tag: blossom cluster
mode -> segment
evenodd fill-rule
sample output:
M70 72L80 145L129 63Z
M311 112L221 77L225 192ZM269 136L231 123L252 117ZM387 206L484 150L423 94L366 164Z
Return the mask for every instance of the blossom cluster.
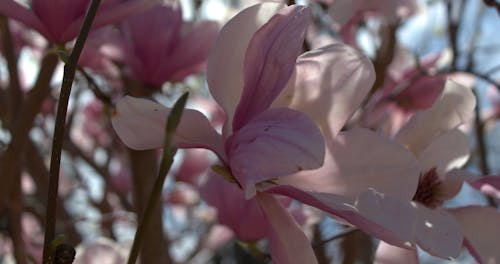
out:
M67 203L60 205L57 222L69 242L77 246L75 263L125 262L130 247L126 231L141 225L159 168L159 149L165 147L166 122L173 109L168 106L183 90L191 93L173 137L173 146L180 149L160 201L162 205L154 208L141 255L141 263L201 262L224 257L224 245L236 241L235 259L247 258L260 263L327 263L341 258L324 253L331 245L321 237L321 226L334 225L336 229L351 228L368 236L367 256L353 255L359 262L388 263L419 263L431 258L467 260L482 263L499 263L500 213L496 205L500 196L500 181L484 140L489 125L496 123L499 83L476 69L473 59L460 71L460 45L453 43L450 50L418 56L396 38L401 23L424 14L418 1L312 1L305 5L277 2L241 3L236 11L228 9L221 21L198 20L186 21L181 3L152 0L102 0L78 65L78 73L67 125L69 131L63 140L64 159L58 196ZM1 236L0 256L10 254L20 263L41 257L40 239L45 216L39 212L48 188L48 150L58 91L52 88L59 56L63 61L80 29L89 1L32 0L28 5L12 0L1 0L0 14L8 18L1 28L0 54L4 57L9 78L0 75L1 127L11 138L1 139L0 167L6 183L0 190L0 210L6 212L8 236ZM40 64L36 81L29 83L29 73L15 63L27 49ZM481 105L481 81L488 81L490 111ZM467 189L487 202L473 202L469 197L457 199ZM456 22L449 13L450 40L457 39ZM374 55L361 39L368 35L375 50ZM344 260L356 249L343 247ZM453 3L441 3L451 11Z

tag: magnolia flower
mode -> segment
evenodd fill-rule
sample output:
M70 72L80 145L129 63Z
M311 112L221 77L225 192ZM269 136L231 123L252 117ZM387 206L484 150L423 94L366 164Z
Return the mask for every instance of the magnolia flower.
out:
M315 257L308 240L296 222L275 194L286 196L321 209L340 218L393 245L409 247L417 243L443 242L449 239L446 228L439 230L422 226L416 234L416 211L420 208L411 203L389 198L402 194L409 200L406 187L407 179L400 179L402 190L397 189L377 191L384 179L396 179L398 175L407 175L409 180L419 177L415 157L399 144L364 129L339 132L372 87L375 75L371 62L344 44L336 44L299 55L309 15L307 7L295 6L286 7L279 3L263 3L245 9L228 22L221 30L207 65L207 79L211 94L224 111L227 117L220 135L211 125L207 118L197 110L185 109L173 143L180 148L208 148L218 155L220 163L213 166L212 185L221 192L228 192L235 198L221 201L232 205L225 207L226 221L240 221L231 225L237 235L246 239L269 238L272 259L277 263L316 263ZM158 148L162 146L165 121L170 109L146 99L126 97L117 103L112 123L120 138L130 147L136 149ZM261 228L257 230L251 229L255 223L244 225L246 215L250 210ZM374 180L354 184L362 175L370 175ZM434 253L447 257L449 252L438 250ZM341 182L352 180L349 188ZM242 228L233 228L237 223Z
M181 81L189 74L200 72L205 68L207 58L215 40L218 30L218 23L206 21L194 24L183 22L181 9L177 6L157 5L144 12L130 17L121 23L122 36L123 60L130 67L133 77L145 84L160 86L167 81Z
M48 0L31 0L30 9L13 0L2 0L0 3L0 14L16 20L37 31L52 43L62 44L72 40L77 36L84 18L90 0L74 0L70 1ZM92 26L96 28L104 25L113 23L129 15L141 12L149 8L158 1L156 0L131 0L123 2L118 0L104 0L99 9Z
M464 235L464 244L478 261L488 263L489 260L498 259L497 250L493 250L492 243L498 234L494 227L500 218L500 214L493 209L479 206L473 206L449 209L441 207L444 202L453 197L459 192L465 177L467 173L457 170L465 164L470 152L467 136L455 127L465 122L472 116L475 105L475 97L470 89L448 81L441 96L431 108L415 114L405 126L396 135L397 140L408 147L418 159L421 169L421 173L413 195L412 200L424 206L426 210L419 211L417 217L422 220L431 219L437 215L441 216L441 224L451 227L455 227L455 240L451 240L446 244L434 246L437 247L448 247L458 253L462 246L461 236ZM417 251L396 248L382 242L377 250L376 263L418 263ZM480 219L481 225L477 222L475 214L488 216ZM435 248L431 249L423 248L432 252Z

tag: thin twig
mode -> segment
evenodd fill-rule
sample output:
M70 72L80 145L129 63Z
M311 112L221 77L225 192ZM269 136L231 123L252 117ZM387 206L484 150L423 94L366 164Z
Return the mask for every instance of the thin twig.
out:
M67 62L64 67L64 72L57 112L54 133L50 166L50 171L49 184L46 219L46 228L44 240L43 263L50 263L52 252L51 243L55 236L55 223L57 203L59 177L60 161L65 128L66 115L73 82L76 70L76 65L82 51L96 13L101 1L99 0L92 0L88 9L81 29L73 49Z
M89 87L94 94L97 99L98 99L104 104L109 107L113 106L112 105L112 101L111 97L102 91L93 78L93 77L88 74L83 67L77 66L77 70L81 73L86 80L89 86Z

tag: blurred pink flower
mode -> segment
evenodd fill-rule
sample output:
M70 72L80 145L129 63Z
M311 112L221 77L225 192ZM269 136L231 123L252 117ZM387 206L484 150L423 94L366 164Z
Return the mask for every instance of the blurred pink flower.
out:
M280 263L315 263L315 258L308 240L292 216L274 194L287 196L330 213L391 244L408 247L418 243L429 246L449 240L448 229L436 230L416 221L417 211L426 209L410 202L418 180L419 168L413 155L400 145L365 129L339 132L366 96L373 83L375 74L370 61L348 46L339 43L305 53L297 58L300 52L308 18L308 8L296 6L284 7L278 3L263 3L243 10L223 27L208 61L207 78L211 94L224 110L227 117L221 135L216 132L206 117L198 111L186 109L174 138L174 145L184 148L208 148L215 152L222 163L211 167L216 174L209 178L207 184L213 185L212 191L204 195L205 199L219 199L218 204L226 204L221 221L230 221L237 236L248 239L266 236L269 240L273 261ZM136 149L158 148L163 145L164 127L169 109L145 99L126 97L118 102L112 123L120 138L130 147ZM444 257L456 253L437 247L434 254ZM252 225L241 224L251 218Z
M184 156L181 164L178 169L174 172L174 176L177 181L188 183L194 186L198 186L200 179L209 168L213 161L210 154L207 150L201 149L189 149L184 151Z
M410 118L416 111L430 108L441 95L447 76L444 74L433 74L439 56L432 56L424 58L421 62L417 63L411 54L403 48L399 48L393 61L388 68L385 82L382 88L375 93L368 104L363 117L363 125L383 131L390 135L394 135Z
M188 75L200 72L205 68L208 55L212 47L218 32L218 23L206 21L194 24L183 21L180 7L168 5L157 5L142 13L130 17L121 24L122 35L123 61L130 67L132 76L144 83L157 87L168 81L181 81Z
M72 40L77 36L84 18L90 0L74 0L70 1L50 0L32 0L30 9L13 0L2 0L0 3L0 14L16 20L37 31L52 43L62 44ZM116 22L123 18L132 14L139 13L149 8L159 0L131 0L123 2L119 0L104 0L100 7L96 17L93 23L93 28L99 27Z
M329 14L336 23L336 25L340 31L344 41L350 44L355 44L355 35L359 24L367 18L372 17L378 17L390 24L396 24L399 19L413 15L418 10L418 4L416 0L383 0L379 1L367 0L321 0L324 2L329 3Z

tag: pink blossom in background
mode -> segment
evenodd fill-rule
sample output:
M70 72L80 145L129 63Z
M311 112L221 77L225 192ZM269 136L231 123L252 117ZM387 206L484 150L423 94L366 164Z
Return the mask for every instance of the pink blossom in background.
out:
M120 78L120 73L118 67L113 62L116 60L120 60L123 56L123 48L120 46L123 44L118 30L111 26L107 26L90 32L78 62L79 65L83 67L89 68L94 72L106 77L110 82Z
M13 0L2 0L0 3L0 14L16 20L35 30L46 38L51 43L63 44L74 39L78 34L86 12L90 0L74 0L70 1L48 0L32 0L30 9ZM131 0L122 2L118 0L104 0L100 7L96 17L93 23L93 28L99 27L116 22L130 15L142 12L158 2L158 0Z
M181 81L188 75L201 72L205 68L206 60L215 40L218 30L218 23L208 21L197 23L183 22L180 6L166 5L157 5L145 12L130 17L122 22L121 29L122 34L123 60L130 68L132 76L143 83L157 87L161 86L165 81Z
M399 48L393 61L387 69L388 73L384 85L376 92L367 105L367 109L364 113L362 120L363 125L382 131L390 135L394 135L410 118L416 111L426 109L432 106L436 100L440 97L447 77L445 74L433 74L438 60L440 56L430 56L423 59L417 64L414 57L405 49Z
M164 201L172 205L187 206L193 206L200 201L198 192L193 186L179 182L178 183L164 196Z
M208 204L217 208L217 216L219 223L230 228L238 239L249 242L254 242L266 237L267 221L265 216L255 199L247 200L240 188L236 185L227 181L218 175L211 173L204 184L200 188L200 193L202 197Z
M182 182L188 183L193 186L197 186L200 182L200 178L206 173L213 161L212 155L207 150L201 149L188 149L184 151L184 156L181 164L178 169L175 170L173 174L176 180Z
M399 19L408 17L416 13L418 8L418 3L414 0L384 0L380 1L366 0L322 0L329 4L329 15L336 23L337 28L340 32L345 42L355 46L355 38L357 29L360 23L370 17L378 17L390 24L396 24Z

